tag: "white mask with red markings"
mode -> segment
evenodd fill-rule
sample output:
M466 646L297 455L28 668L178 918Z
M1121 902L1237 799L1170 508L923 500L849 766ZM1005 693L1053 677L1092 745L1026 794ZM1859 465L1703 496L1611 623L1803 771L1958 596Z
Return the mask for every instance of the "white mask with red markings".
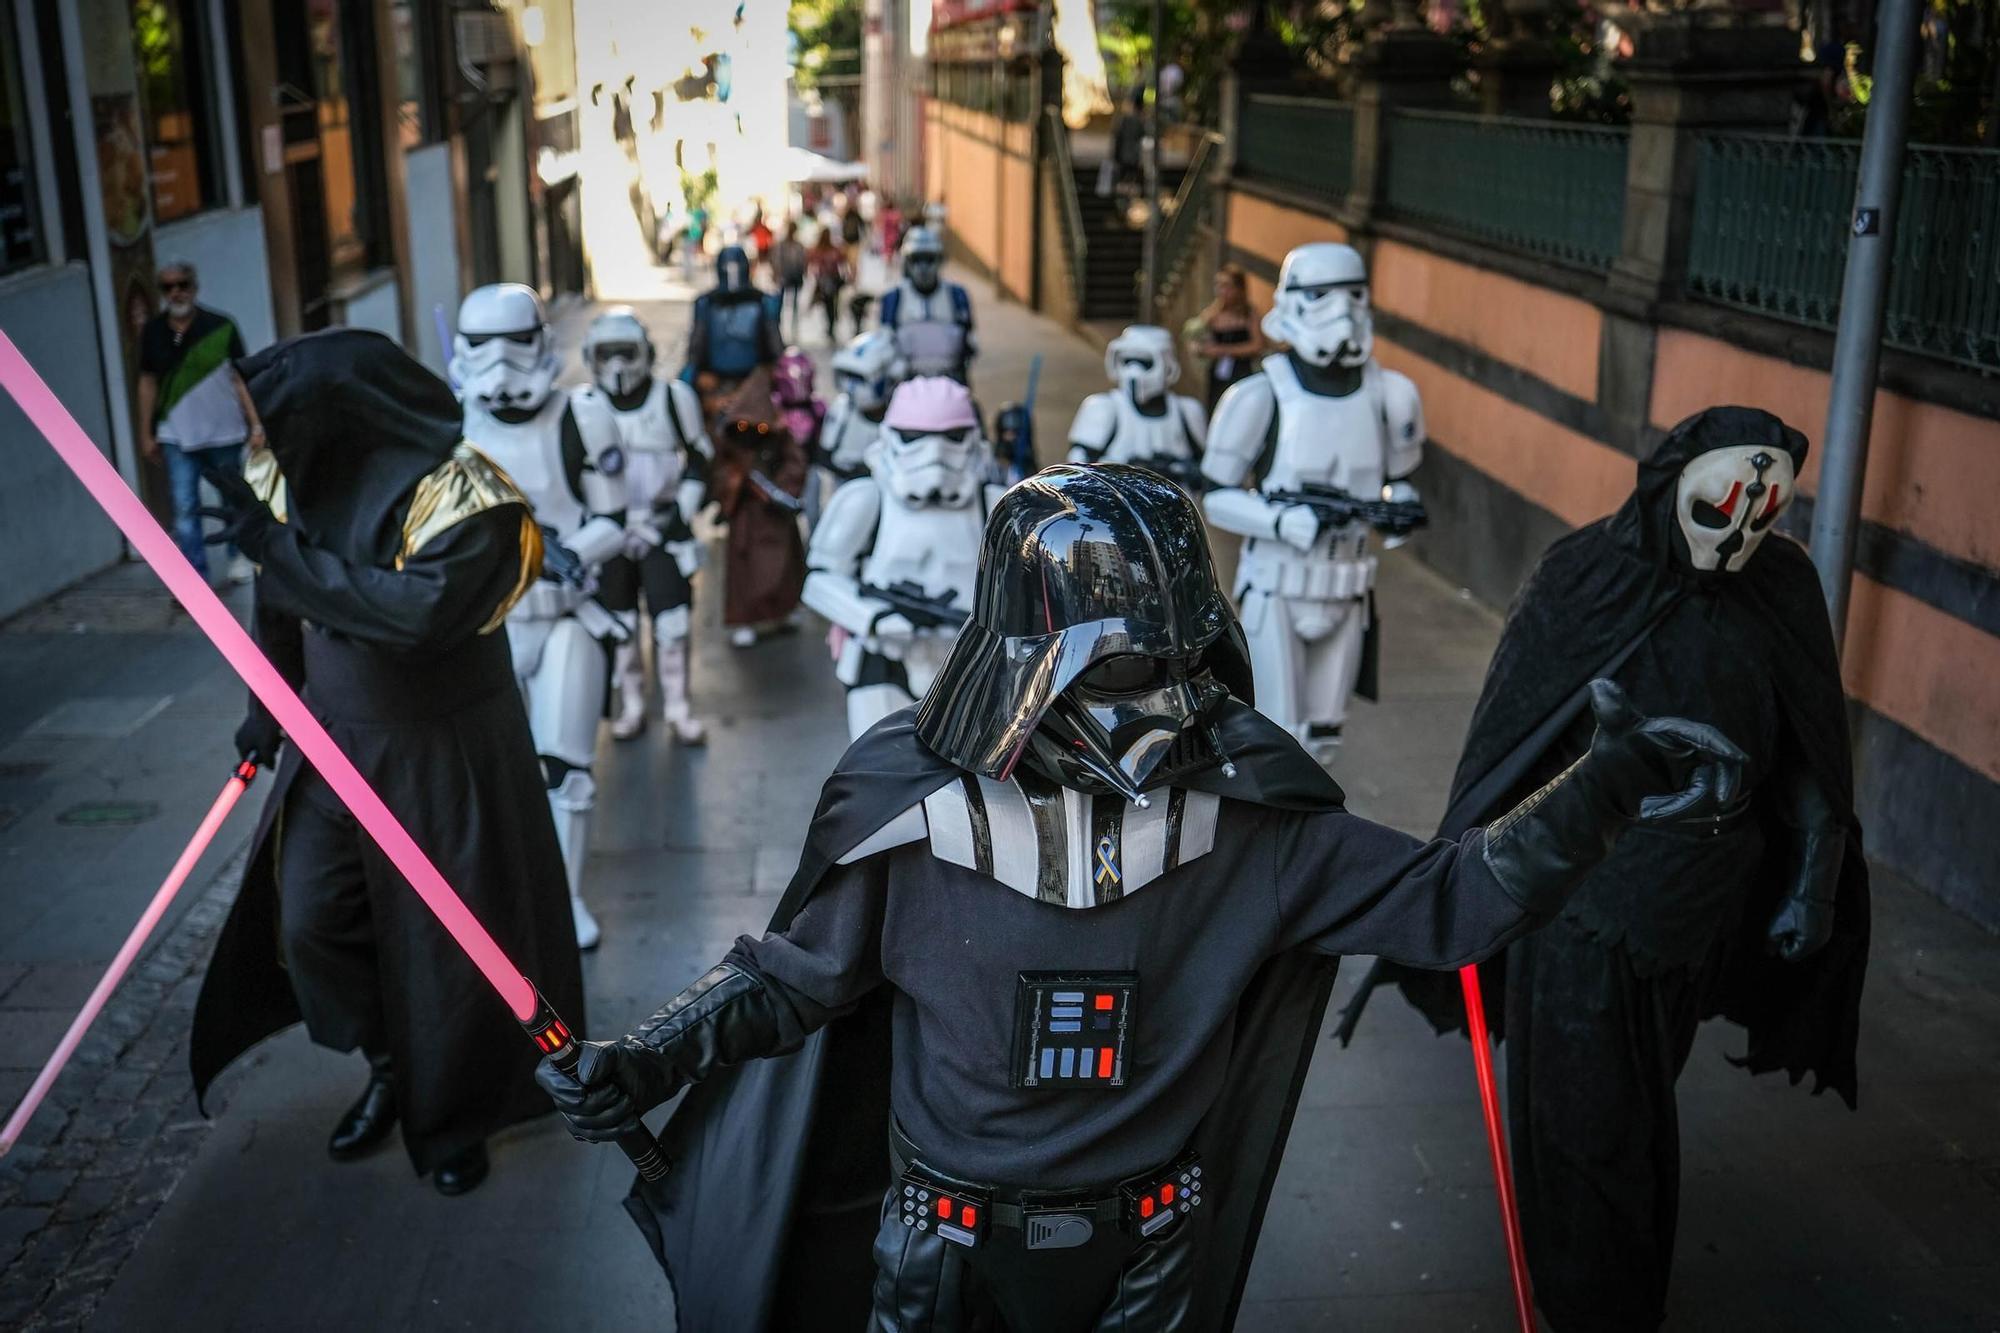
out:
M1686 540L1691 564L1696 570L1737 572L1743 569L1759 543L1793 499L1796 487L1795 465L1789 452L1760 444L1712 449L1692 459L1682 470L1676 493L1676 516Z

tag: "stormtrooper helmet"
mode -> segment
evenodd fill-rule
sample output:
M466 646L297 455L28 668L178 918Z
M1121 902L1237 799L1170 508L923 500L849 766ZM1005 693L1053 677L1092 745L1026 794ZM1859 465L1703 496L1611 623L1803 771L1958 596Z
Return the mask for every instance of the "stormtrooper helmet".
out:
M522 284L502 283L479 287L466 296L459 309L450 374L460 384L462 396L490 410L535 410L550 394L558 367L542 302L534 290Z
M1795 494L1795 462L1788 450L1763 444L1747 444L1711 449L1694 457L1683 468L1676 489L1676 516L1688 547L1690 562L1697 571L1740 572L1777 519L1789 505Z
M1264 334L1287 345L1304 361L1320 368L1336 364L1352 368L1366 363L1372 352L1372 321L1366 265L1358 251L1344 244L1324 242L1298 246L1288 253L1281 268L1273 305L1261 323Z
M606 393L618 398L628 397L650 381L655 358L655 348L645 327L629 306L614 306L597 315L588 326L581 351L583 361L597 386Z
M893 387L892 370L898 354L893 336L886 331L876 330L861 335L835 353L830 363L837 388L846 395L857 410L871 412L881 408L888 400Z
M1134 402L1156 401L1179 379L1180 368L1172 335L1163 326L1135 325L1127 328L1106 346L1106 374L1130 395Z
M912 228L902 246L903 268L904 274L918 291L928 294L937 288L944 259L944 248L940 235L927 225Z
M961 508L976 499L988 468L990 448L984 439L968 388L946 377L919 377L902 383L891 398L880 439L870 449L870 468L878 484L908 505Z

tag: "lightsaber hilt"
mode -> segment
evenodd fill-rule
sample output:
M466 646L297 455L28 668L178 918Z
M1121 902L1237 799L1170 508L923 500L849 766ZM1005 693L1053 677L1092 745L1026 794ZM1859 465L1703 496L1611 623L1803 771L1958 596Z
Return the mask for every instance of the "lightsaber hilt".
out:
M521 1023L523 1028L555 1067L566 1075L575 1078L581 1053L572 1032L537 989L534 994L535 1006L532 1016ZM645 1181L656 1181L665 1177L670 1169L670 1162L653 1133L642 1124L638 1128L616 1139L617 1145L628 1157Z

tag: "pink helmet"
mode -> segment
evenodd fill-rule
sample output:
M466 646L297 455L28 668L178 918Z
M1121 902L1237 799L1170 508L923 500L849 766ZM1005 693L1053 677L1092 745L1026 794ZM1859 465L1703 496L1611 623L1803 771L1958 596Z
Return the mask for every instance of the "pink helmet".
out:
M779 403L788 406L802 405L813 401L816 369L809 355L797 346L787 348L777 361L773 373L773 395Z
M958 381L942 376L912 378L895 389L883 421L884 427L891 430L936 433L977 427L978 423L969 389Z

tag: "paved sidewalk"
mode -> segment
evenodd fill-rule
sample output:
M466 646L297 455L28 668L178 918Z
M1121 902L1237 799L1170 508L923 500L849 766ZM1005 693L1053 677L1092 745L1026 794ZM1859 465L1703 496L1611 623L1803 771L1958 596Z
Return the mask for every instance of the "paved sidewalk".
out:
M129 1330L555 1330L671 1327L669 1292L618 1204L630 1174L618 1155L576 1145L549 1119L496 1142L494 1179L472 1196L448 1201L412 1177L398 1148L349 1167L326 1161L323 1137L362 1081L360 1061L315 1049L296 1031L268 1043L224 1080L219 1117L202 1123L177 1103L147 1145L125 1156L100 1081L142 1072L149 1097L185 1091L183 981L165 979L206 929L200 901L160 947L167 960L144 997L156 1027L133 1038L135 1055L108 1061L53 1145L95 1143L73 1167L0 1165L0 1328L44 1310L37 1326ZM1915 892L1882 884L1865 1018L1862 1110L1729 1069L1722 1057L1741 1041L1719 1024L1706 1029L1682 1086L1687 1182L1671 1330L2000 1331L2000 943ZM0 783L55 785L42 797L0 784L0 868L0 1010L29 1032L4 1058L35 1064L80 995L39 988L58 963L80 976L115 944L225 772L240 693L212 652L147 602L141 570L111 580L144 632L67 634L0 627L0 745L22 746L40 718L76 716L68 701L124 699L126 731L0 753L0 763L51 763L36 775L0 767ZM1384 995L1350 1051L1327 1044L1310 1076L1239 1326L1268 1333L1296 1330L1508 1330L1512 1315L1465 1044L1433 1038L1411 1011ZM813 631L733 652L715 623L720 590L710 580L700 596L693 690L713 737L705 750L676 749L659 730L600 751L601 800L588 891L605 925L605 944L586 961L593 1034L623 1030L765 919L790 872L821 779L844 744L839 690ZM1358 711L1335 770L1357 812L1421 832L1435 823L1498 622L1402 551L1383 562L1386 701ZM1045 353L1039 437L1053 458L1077 399L1101 385L1101 360L1075 340L981 290L979 394L989 408L1017 393L1032 353ZM117 831L55 822L72 805L111 798L159 803L158 817ZM676 364L685 306L668 290L639 306ZM166 1164L143 1182L91 1183L132 1156ZM57 1203L28 1202L25 1181L73 1169ZM247 833L250 801L204 868L211 876ZM558 318L568 348L590 311L574 306ZM227 870L205 892L218 904L235 890ZM1345 965L1337 1006L1365 968Z

